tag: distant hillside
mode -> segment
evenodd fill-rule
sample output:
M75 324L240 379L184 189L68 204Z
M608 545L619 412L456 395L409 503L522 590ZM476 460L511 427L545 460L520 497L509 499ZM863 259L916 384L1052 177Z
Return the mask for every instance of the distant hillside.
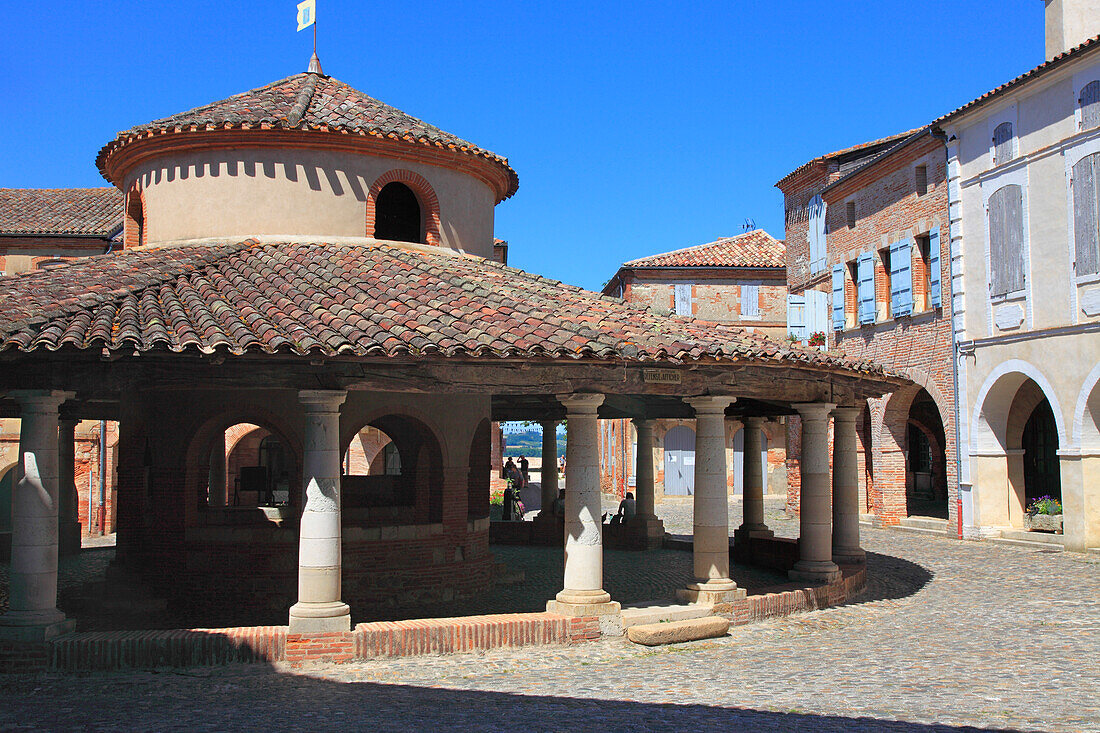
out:
M541 456L542 448L542 436L540 431L536 430L522 431L505 435L506 447L504 455L515 457L522 455L529 456ZM564 435L557 435L557 447L558 455L565 455L566 440Z

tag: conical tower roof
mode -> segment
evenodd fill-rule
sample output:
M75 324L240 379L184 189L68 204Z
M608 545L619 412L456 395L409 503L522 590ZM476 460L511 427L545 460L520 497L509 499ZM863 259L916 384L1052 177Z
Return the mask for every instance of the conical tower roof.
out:
M497 165L505 171L509 184L502 198L510 197L518 187L518 177L505 158L388 105L334 78L306 71L215 102L131 128L118 134L115 139L102 148L97 157L97 164L105 178L115 183L108 161L116 151L133 142L166 133L205 132L225 130L291 130L363 135L389 140L399 145L417 145L453 151L457 154L476 157Z

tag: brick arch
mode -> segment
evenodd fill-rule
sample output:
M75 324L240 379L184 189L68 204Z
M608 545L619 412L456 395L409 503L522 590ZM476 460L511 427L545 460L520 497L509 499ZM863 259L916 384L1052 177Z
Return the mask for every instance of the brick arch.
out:
M950 488L952 480L946 461L946 453L950 448L951 413L946 399L930 377L921 370L911 369L908 376L914 384L902 388L886 396L881 409L871 411L873 452L878 459L873 462L874 490L867 493L873 512L886 523L895 523L909 514L909 490L908 429L910 424L916 424L938 449L933 452L934 458L939 456L938 448L944 451L944 463L940 467L948 486L948 510L950 516ZM922 424L910 420L910 413L914 402L922 390L927 393L936 407L943 435L935 435Z
M422 175L406 169L393 169L381 175L369 188L366 203L365 230L368 237L375 237L378 195L385 185L395 182L401 183L409 187L416 196L421 207L422 226L426 244L439 246L441 242L441 219L438 199L431 184Z

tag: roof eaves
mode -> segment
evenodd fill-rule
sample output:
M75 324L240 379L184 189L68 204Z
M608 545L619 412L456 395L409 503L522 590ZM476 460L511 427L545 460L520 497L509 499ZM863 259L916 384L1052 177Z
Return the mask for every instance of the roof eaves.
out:
M984 94L933 121L931 126L938 127L972 110L991 102L1003 94L1025 83L1042 76L1100 47L1100 35L1089 39L1077 46L1064 52Z
M913 134L887 149L835 181L826 185L820 192L824 193L830 191L847 182L903 149L924 137L933 134L932 125L926 125Z

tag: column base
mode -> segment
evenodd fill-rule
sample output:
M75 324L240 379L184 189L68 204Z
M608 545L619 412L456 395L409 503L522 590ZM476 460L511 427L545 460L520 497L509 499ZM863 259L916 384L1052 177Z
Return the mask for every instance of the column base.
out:
M45 616L40 612L29 613L23 612L8 613L0 617L0 640L4 641L29 643L44 642L61 635L75 631L76 621L71 619L66 619L62 612L54 610L59 619L50 614Z
M842 564L864 564L866 560L865 552L860 548L833 548L832 557L833 562L839 565Z
M743 524L734 531L734 537L736 541L743 541L752 538L774 538L774 532L764 524L759 524L747 525Z
M627 522L628 543L633 547L646 550L662 548L665 533L663 521L653 515L636 515Z
M329 603L306 603L300 602L293 605L289 612L289 633L317 633L351 631L350 607L346 604L338 601Z
M677 590L676 595L678 599L686 603L712 605L718 603L728 603L746 596L746 591L738 587L734 581L727 579L719 579L702 583L690 583L687 588Z
M820 583L830 583L842 579L842 574L838 566L833 561L803 561L799 560L788 573L788 577L793 581Z
M565 589L557 594L556 598L547 602L546 608L547 612L569 617L583 617L613 615L621 613L621 607L619 603L611 600L610 595L602 590L573 590Z

